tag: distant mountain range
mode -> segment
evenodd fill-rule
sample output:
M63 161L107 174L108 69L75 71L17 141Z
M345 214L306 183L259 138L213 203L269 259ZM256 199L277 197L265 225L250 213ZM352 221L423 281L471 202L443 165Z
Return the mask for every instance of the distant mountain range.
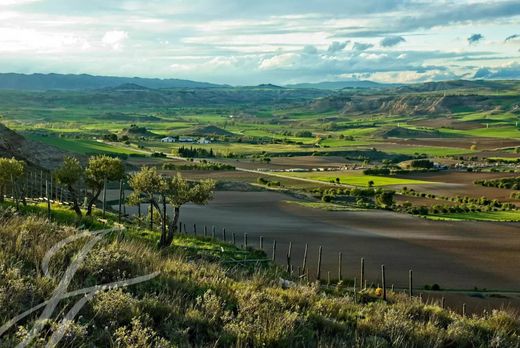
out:
M389 88L401 86L403 84L387 84L379 83L371 81L363 80L353 80L349 81L328 81L316 83L311 83L289 84L284 87L291 88L316 89L332 90L351 89L364 89L385 88Z
M123 85L137 85L152 89L187 88L207 88L224 87L224 85L220 85L208 83L177 79L165 79L151 78L129 77L96 76L84 74L79 75L69 74L36 74L0 73L0 89L31 90L69 90L98 89L115 87Z

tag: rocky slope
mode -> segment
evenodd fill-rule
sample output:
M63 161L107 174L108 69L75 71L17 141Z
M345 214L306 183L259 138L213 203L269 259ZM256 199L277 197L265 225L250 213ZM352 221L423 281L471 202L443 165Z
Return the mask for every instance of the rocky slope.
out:
M59 166L62 162L64 157L67 153L48 145L29 140L0 123L0 157L14 157L20 160L26 161L29 165L47 169L51 169Z

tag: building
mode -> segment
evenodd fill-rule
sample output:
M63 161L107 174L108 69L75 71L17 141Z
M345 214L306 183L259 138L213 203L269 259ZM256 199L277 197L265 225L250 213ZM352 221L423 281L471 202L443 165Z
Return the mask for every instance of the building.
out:
M191 137L186 137L182 136L180 137L179 138L179 142L188 143L192 143L196 140L195 139Z
M162 137L161 142L166 143L175 143L176 141L177 140L173 137L169 136L164 138L163 139Z
M201 138L197 141L197 143L202 144L210 144L211 142L210 140L203 137Z

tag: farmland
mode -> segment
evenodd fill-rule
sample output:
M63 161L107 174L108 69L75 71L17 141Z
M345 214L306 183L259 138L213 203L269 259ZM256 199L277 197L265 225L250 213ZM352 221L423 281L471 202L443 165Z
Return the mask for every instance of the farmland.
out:
M41 143L77 156L84 165L90 155L103 154L122 159L129 174L145 166L155 167L161 175L170 177L178 172L190 180L213 179L216 183L215 199L205 206L187 205L181 221L188 226L217 226L219 238L224 229L242 239L246 232L252 246L259 247L259 237L270 247L277 241L276 261L283 266L291 242L294 264L301 264L305 244L309 244L309 268L315 269L317 246L323 247L323 274L335 273L338 252L343 252L347 279L355 279L360 258L365 258L368 280L377 284L378 266L384 263L389 269L388 281L400 288L406 287L408 269L412 267L417 274L417 286L422 288L437 284L450 293L444 294L449 302L465 301L479 310L496 306L520 306L517 280L512 275L518 262L519 195L513 187L489 187L477 183L519 176L520 132L517 125L519 115L508 109L497 111L496 105L504 96L489 95L485 105L471 110L455 107L434 111L422 105L438 99L437 93L402 92L397 90L305 91L271 87L255 88L228 88L190 91L190 97L178 90L144 90L134 87L130 90L117 88L98 91L0 92L0 112L2 122L28 140ZM483 292L485 299L479 302L469 295L474 288L514 293L503 298L492 298ZM125 207L127 215L134 218L149 208L144 205ZM399 111L383 109L403 98L409 98L415 105L399 106ZM118 194L112 182L107 198L117 211ZM351 100L343 106L336 99L360 98L359 105L353 109ZM197 245L196 249L215 248L210 243ZM385 104L377 107L377 99L385 97ZM439 294L424 293L434 299ZM160 141L167 136L174 142ZM467 98L454 93L452 98Z

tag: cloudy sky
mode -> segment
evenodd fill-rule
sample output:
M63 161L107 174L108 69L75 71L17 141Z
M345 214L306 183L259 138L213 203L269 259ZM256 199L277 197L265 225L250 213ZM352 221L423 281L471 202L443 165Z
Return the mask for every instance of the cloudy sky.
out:
M383 82L414 82L463 78L520 78L520 0L500 0L492 1L470 0L250 0L119 0L0 0L0 72L85 73L103 75L179 78L240 85L267 83L285 84L289 83L365 79Z

